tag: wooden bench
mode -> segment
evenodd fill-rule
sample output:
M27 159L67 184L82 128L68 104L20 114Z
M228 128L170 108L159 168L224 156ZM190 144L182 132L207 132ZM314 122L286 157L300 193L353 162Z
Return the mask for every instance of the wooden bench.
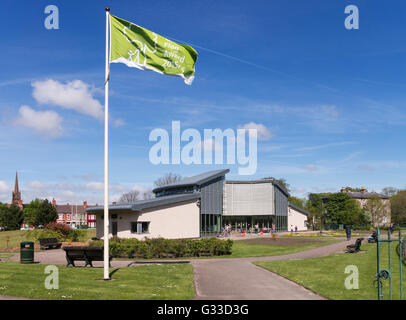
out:
M40 244L40 249L43 250L56 248L57 249L61 247L62 243L60 242L55 238L40 238L42 239L38 239L38 240Z
M348 245L347 248L347 252L345 253L356 253L360 251L362 240L363 242L364 238L358 238L355 243L356 244Z
M71 265L74 267L75 266L74 261L86 261L85 267L89 266L93 267L92 262L95 261L104 261L104 247L86 246L64 246L62 249L66 252L67 268ZM109 266L112 258L110 255L109 260Z

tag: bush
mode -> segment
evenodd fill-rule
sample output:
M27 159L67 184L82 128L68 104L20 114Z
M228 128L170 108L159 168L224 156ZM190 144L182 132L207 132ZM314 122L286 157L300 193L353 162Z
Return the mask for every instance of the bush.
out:
M156 258L171 258L188 257L211 256L231 254L233 242L232 240L222 240L215 238L208 238L195 240L185 239L168 239L160 238L146 239L142 241L135 239L136 238L124 239L114 237L109 242L109 252L112 257L137 258L147 259ZM89 246L103 246L104 244L103 239L89 242Z
M46 224L44 227L44 229L51 230L59 233L63 235L65 238L71 233L72 229L68 226L54 222L53 222Z
M36 241L41 238L55 238L59 240L57 241L65 241L65 237L60 233L49 229L36 229L31 231L30 231L27 236L28 239Z
M52 222L45 225L44 229L37 229L33 230L28 233L27 237L36 241L41 238L56 238L60 241L70 241L74 242L78 241L82 233L78 230L73 230L68 226L56 223L57 222Z

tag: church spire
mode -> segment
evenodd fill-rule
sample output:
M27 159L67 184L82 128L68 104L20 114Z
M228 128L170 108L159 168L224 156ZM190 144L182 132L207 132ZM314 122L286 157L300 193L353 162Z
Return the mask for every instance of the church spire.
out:
M18 174L16 170L15 184L14 189L14 193L18 193L19 192L18 179Z
M19 205L21 200L21 193L19 189L18 182L18 173L16 172L15 182L14 191L12 193L12 204Z

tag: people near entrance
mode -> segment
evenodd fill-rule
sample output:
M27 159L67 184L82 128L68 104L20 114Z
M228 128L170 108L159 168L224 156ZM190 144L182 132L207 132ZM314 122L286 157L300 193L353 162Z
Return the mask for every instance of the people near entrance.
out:
M256 225L255 223L254 230L255 228L255 233L258 233L259 227L258 222Z
M271 232L274 233L276 230L276 225L274 224L272 224L272 228Z
M377 231L374 229L371 235L367 238L369 244L370 243L376 243L377 241Z
M347 240L350 240L351 238L351 226L349 225L347 225L345 229L346 234L347 238Z

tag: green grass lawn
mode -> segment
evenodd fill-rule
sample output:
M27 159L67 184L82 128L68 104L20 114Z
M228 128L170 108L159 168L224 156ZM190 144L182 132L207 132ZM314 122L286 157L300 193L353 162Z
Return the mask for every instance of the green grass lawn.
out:
M0 251L9 248L17 247L21 241L25 241L27 240L26 235L27 237L28 230L17 230L13 231L1 231L0 234ZM8 243L7 245L7 241L8 239Z
M263 267L283 276L301 285L306 287L319 294L330 299L343 300L373 300L377 299L377 289L374 288L373 283L375 279L376 267L376 244L362 244L362 252L355 254L338 253L325 257L310 259L278 261L267 261L255 262L256 265ZM400 294L399 259L395 251L395 245L392 244L391 254L393 299L399 299ZM350 275L343 273L347 265L354 265L358 267L359 273L359 290L347 290L344 285L344 280ZM381 269L387 269L388 265L388 253L387 244L381 245ZM389 280L382 280L384 287L384 298L388 299ZM406 297L406 267L403 265L403 273L404 297Z
M20 242L29 240L29 230L15 230L13 231L4 231L0 232L0 252L5 251L8 247L8 249L18 247ZM84 242L96 236L96 229L79 229L80 234L79 241ZM8 239L8 244L6 243Z
M231 258L252 257L270 256L283 255L293 253L327 245L338 242L340 240L315 240L311 242L305 243L301 243L290 245L283 245L261 244L252 243L250 240L239 240L233 242L232 255L222 256L221 257Z
M45 299L59 299L63 300L70 299L108 299L123 300L127 299L140 300L165 299L178 300L191 299L195 296L193 281L193 269L190 264L150 265L123 268L116 271L111 277L117 280L108 281L96 280L103 277L103 268L67 268L59 265L59 289L49 290L45 289L44 282L47 276L44 272L46 266L38 264L25 265L15 262L0 262L0 295Z

